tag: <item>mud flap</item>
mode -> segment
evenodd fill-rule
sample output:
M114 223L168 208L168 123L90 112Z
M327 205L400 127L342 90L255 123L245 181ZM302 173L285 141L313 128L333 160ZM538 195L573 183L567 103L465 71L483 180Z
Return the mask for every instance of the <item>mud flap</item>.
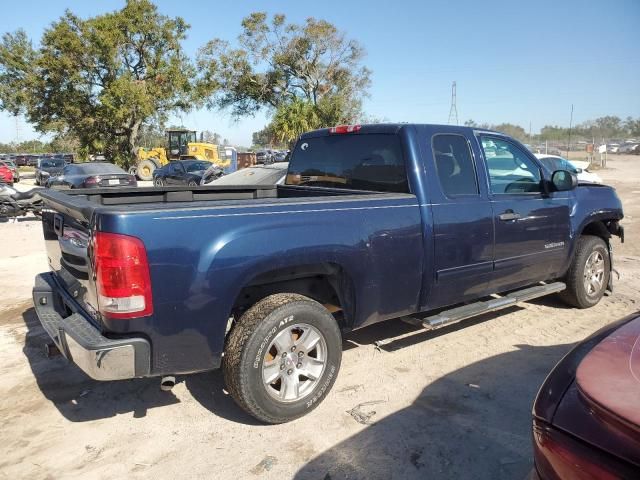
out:
M607 245L610 263L610 273L608 282L607 287L605 291L605 295L609 296L609 295L613 294L613 274L616 274L618 280L620 279L620 275L618 271L614 268L613 255L613 248L611 244L610 240L607 240Z

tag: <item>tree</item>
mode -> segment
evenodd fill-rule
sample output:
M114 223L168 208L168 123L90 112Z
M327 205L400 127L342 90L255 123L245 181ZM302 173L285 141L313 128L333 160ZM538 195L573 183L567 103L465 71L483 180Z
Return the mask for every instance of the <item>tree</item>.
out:
M216 132L212 132L208 130L206 130L202 132L202 137L205 142L213 143L213 144L217 145L221 144L222 136Z
M491 129L502 132L508 135L521 141L525 141L527 138L527 134L523 127L516 125L508 123L504 123L492 126Z
M358 42L349 39L333 25L323 20L308 18L303 25L287 23L284 15L274 15L269 22L266 13L256 12L243 19L238 48L232 48L229 43L218 39L212 40L199 51L198 64L204 75L199 84L201 94L209 95L208 107L228 108L235 117L254 114L263 108L269 108L273 114L281 107L299 100L311 104L323 126L354 121L361 114L361 102L370 84L370 71L361 64L365 52Z
M306 131L312 130L320 127L322 122L313 103L299 98L279 106L270 125L276 141L286 144L289 144Z
M34 50L25 33L5 34L0 45L0 108L11 113L25 112L28 119L39 132L68 132L74 135L81 145L95 151L102 150L109 159L118 159L126 164L135 157L140 130L145 121L154 116L165 118L171 112L189 110L197 93L194 87L195 69L182 50L181 43L189 26L180 18L170 18L160 14L150 0L128 0L125 6L120 10L84 20L68 11L45 31L38 49Z

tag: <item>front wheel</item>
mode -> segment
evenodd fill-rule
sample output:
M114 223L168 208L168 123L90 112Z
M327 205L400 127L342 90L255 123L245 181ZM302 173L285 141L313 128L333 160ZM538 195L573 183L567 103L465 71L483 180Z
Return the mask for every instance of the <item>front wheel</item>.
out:
M565 279L568 288L560 294L563 300L570 305L582 309L594 306L598 303L604 294L608 285L610 274L610 260L607 245L602 238L589 235L584 235L578 239L575 255Z
M223 371L227 388L238 405L254 417L264 422L274 424L286 422L301 417L316 407L324 398L335 382L341 364L341 335L336 320L323 306L313 300L298 294L274 294L263 299L252 307L242 316L229 334L223 359Z

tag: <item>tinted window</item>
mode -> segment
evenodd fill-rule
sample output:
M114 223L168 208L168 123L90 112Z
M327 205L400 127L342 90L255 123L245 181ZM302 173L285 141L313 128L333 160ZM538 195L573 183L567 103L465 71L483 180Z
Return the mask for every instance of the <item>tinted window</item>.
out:
M60 159L42 159L44 160L40 160L40 168L62 168L65 164L64 160Z
M404 161L399 139L396 135L378 134L338 134L299 140L292 152L286 181L287 185L304 185L389 192L409 192Z
M477 181L474 163L468 143L464 137L460 135L437 135L433 137L432 144L433 153L437 172L442 189L446 196L467 195L478 195L478 190Z
M197 162L184 162L184 166L186 167L186 171L189 172L203 171L208 169L212 164L211 162L201 161Z
M541 175L537 164L519 147L509 142L495 138L482 136L480 141L484 152L490 179L491 191L495 194L502 194L537 193L541 192Z
M76 167L79 174L91 174L89 175L98 174L122 174L126 172L119 167L113 164L107 163L88 163L84 164L77 164Z

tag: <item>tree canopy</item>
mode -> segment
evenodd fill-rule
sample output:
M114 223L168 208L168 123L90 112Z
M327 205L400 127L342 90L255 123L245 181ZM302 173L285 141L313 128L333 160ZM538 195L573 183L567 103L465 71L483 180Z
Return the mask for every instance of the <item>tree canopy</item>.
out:
M182 18L172 18L159 14L155 5L150 0L129 0L121 10L83 20L69 11L44 32L39 48L35 49L23 31L5 34L0 45L0 108L14 114L23 113L40 133L73 134L82 146L95 151L103 151L108 158L122 160L125 164L134 157L141 126L150 119L165 118L172 112L190 110L195 98L195 72L193 64L184 53L181 44L189 27Z
M256 12L243 19L237 47L217 38L209 42L199 52L198 61L203 77L200 83L201 92L209 97L208 107L229 109L234 117L254 114L262 109L267 109L278 123L278 140L288 142L304 123L309 129L355 121L361 114L361 104L370 84L370 71L361 64L366 52L359 43L351 39L329 22L309 17L303 24L287 23L285 15L274 15L270 20L266 13Z

